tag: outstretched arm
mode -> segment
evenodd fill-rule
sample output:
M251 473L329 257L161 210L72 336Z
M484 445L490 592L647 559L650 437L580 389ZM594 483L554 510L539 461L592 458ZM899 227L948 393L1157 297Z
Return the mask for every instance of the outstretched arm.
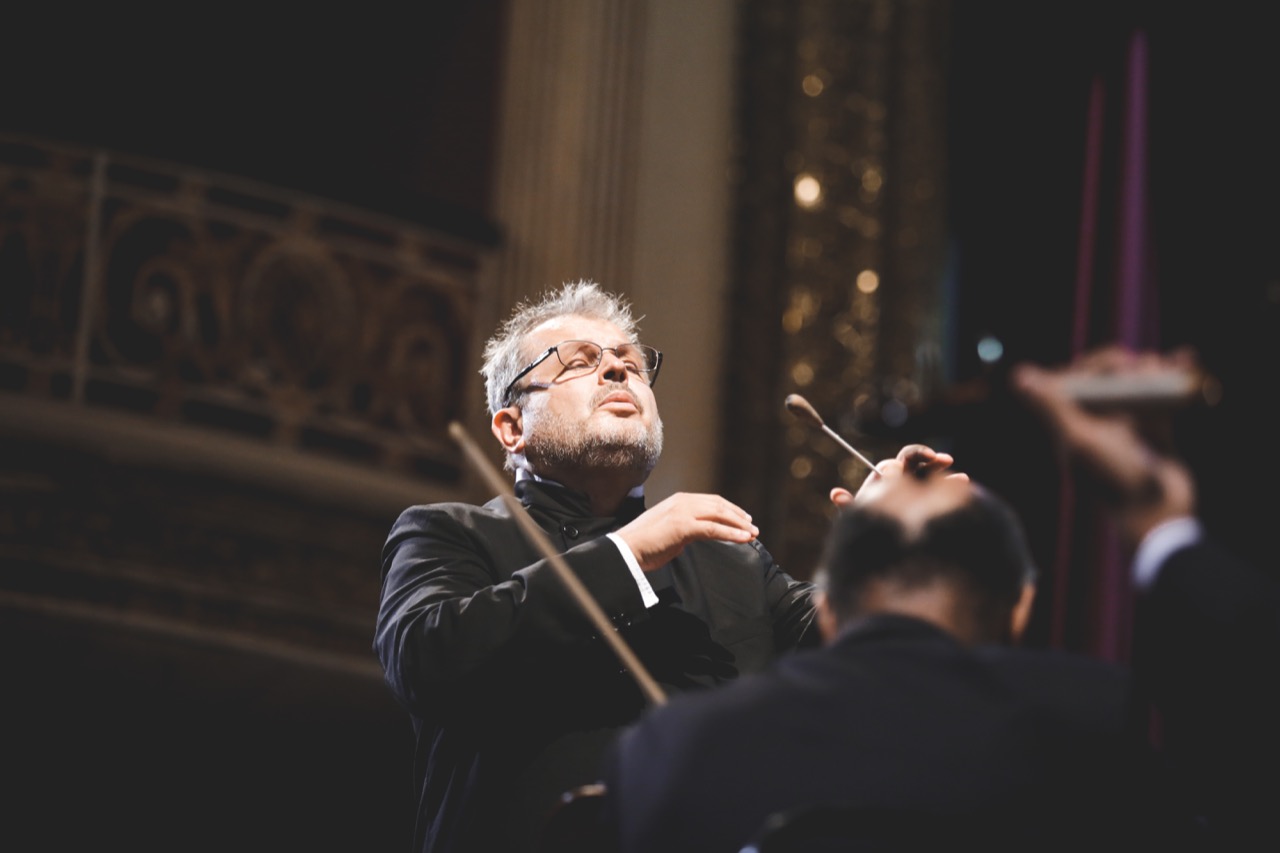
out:
M1013 388L1042 419L1059 447L1105 498L1120 533L1129 547L1134 549L1152 529L1173 519L1191 517L1195 514L1196 491L1190 472L1180 459L1156 450L1162 444L1168 444L1169 418L1149 414L1144 418L1134 409L1086 407L1071 392L1072 383L1097 376L1124 377L1137 384L1145 377L1161 376L1171 369L1194 369L1194 355L1185 349L1165 355L1147 352L1134 352L1118 346L1108 346L1089 352L1067 366L1050 369L1028 364L1017 365L1011 376Z

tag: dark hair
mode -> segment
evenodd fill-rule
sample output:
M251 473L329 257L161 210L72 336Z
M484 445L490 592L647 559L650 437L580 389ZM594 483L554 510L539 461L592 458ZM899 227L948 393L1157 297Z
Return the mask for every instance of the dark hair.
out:
M888 580L909 588L943 579L961 593L969 617L987 640L1003 636L1011 608L1016 604L1024 584L1035 582L1036 570L1020 520L1005 500L975 484L971 498L955 509L930 517L918 530L910 531L899 520L870 505L855 503L838 514L827 539L821 570L830 604L840 622L861 614L863 593L869 580Z

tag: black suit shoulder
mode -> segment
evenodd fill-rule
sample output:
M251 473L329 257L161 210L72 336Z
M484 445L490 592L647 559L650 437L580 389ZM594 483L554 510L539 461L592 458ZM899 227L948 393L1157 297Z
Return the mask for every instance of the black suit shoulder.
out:
M632 850L736 850L770 813L809 804L834 801L855 808L913 811L923 815L1016 815L1051 804L1036 820L1066 832L1082 813L1113 818L1138 799L1129 786L1146 773L1145 752L1131 741L1131 684L1122 669L1082 658L1028 650L968 649L932 625L901 617L872 619L827 647L786 656L766 671L708 693L676 697L625 732L606 770L619 832Z

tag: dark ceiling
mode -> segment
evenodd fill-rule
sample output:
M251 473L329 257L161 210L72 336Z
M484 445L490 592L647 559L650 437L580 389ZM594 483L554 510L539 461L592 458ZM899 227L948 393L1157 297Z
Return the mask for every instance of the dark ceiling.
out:
M504 38L504 0L452 3L434 1L414 4L380 4L368 8L256 6L251 14L231 14L211 8L180 16L131 14L116 7L82 7L73 17L38 3L5 14L6 43L0 64L7 86L0 131L26 132L61 141L86 144L255 179L392 214L489 242L497 238L489 216L496 96L502 68L499 54Z

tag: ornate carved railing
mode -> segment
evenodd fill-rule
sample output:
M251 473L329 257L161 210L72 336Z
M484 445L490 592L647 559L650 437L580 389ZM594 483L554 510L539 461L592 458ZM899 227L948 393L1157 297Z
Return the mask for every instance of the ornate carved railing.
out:
M252 183L113 154L0 136L0 391L20 396L5 406L55 402L79 408L84 415L103 410L130 412L155 423L192 425L249 440L253 445L351 463L392 483L409 479L447 488L460 482L461 465L443 429L450 419L465 418L475 390L471 336L483 284L485 248L388 218Z
M110 153L0 134L0 609L82 625L102 625L374 674L369 642L378 582L378 550L396 511L414 502L464 497L469 477L445 427L453 419L475 424L482 414L473 329L488 327L487 247L398 220L249 182Z

